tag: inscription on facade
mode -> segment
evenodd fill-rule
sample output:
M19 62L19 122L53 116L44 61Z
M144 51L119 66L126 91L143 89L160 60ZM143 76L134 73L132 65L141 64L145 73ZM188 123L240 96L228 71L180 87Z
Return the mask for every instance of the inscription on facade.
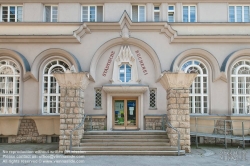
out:
M106 77L106 75L109 69L109 67L113 59L115 53L116 52L112 51L106 64L106 68L105 66L102 76L105 77Z
M137 51L135 51L136 54L141 67L144 74L145 75L149 74L148 73L148 72L142 58L140 53L138 49Z

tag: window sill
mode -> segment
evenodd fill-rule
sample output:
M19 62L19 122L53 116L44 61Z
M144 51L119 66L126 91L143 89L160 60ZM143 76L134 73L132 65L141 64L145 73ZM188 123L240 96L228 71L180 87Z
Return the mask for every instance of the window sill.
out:
M157 108L149 108L149 110L157 110Z
M96 108L92 108L95 110L102 110L102 107L94 107Z

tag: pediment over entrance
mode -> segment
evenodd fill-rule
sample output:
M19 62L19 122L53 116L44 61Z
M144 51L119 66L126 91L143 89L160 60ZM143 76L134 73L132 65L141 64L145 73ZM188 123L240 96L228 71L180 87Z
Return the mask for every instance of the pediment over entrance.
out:
M107 93L137 93L142 94L148 90L148 86L146 85L139 85L141 84L133 85L125 85L121 84L119 85L113 85L109 84L111 85L105 85L103 86L103 90Z

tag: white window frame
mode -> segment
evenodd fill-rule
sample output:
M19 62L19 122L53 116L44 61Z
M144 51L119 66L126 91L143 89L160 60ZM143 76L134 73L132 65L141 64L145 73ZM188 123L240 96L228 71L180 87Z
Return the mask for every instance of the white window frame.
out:
M13 84L12 86L13 90L12 90L13 92L9 94L6 94L6 91L4 94L0 94L1 97L4 97L4 109L3 111L4 113L0 113L0 115L7 114L19 114L20 112L20 100L21 82L21 71L17 64L17 63L12 60L5 59L1 59L0 62L5 60L6 64L2 66L5 66L12 69L12 71L14 71L14 74L5 74L0 76L5 78L5 84L4 82L5 88L4 86L5 92L8 88L7 87L7 78L13 77ZM11 113L6 113L8 112L7 107L8 102L7 101L7 97L11 97L13 98L12 107ZM19 77L19 80L18 93L15 93L17 89L16 84L17 86L17 77ZM15 66L13 66L9 64L11 62L15 64ZM15 71L18 70L19 70L19 74L18 75ZM18 98L18 101L16 101L16 98ZM18 109L18 111L16 110L13 109ZM17 105L18 103L18 107L16 107ZM1 65L0 69L2 67ZM2 112L2 110L0 111Z
M183 10L185 6L186 7L187 6L188 8L188 21L186 22L190 22L190 7L193 6L195 7L195 21L193 22L197 22L197 5L187 5L183 5L182 8L182 22L184 22L183 12L184 14Z
M119 73L118 72L119 75L119 80L123 83L127 83L131 81L132 77L132 65L128 63L121 63L121 65L119 65L119 69L118 67L119 71L118 69ZM127 77L126 79L127 74L126 69L126 65L130 66L131 70L131 75L130 80L127 81ZM124 82L121 80L120 75L120 70L121 66L122 66L124 65Z
M250 60L246 59L243 59L238 61L233 64L231 69L230 72L230 81L231 99L231 111L233 115L245 115L250 114L250 111L248 114L247 111L247 101L245 100L244 104L243 102L244 108L243 113L239 113L239 100L238 102L239 97L245 97L243 98L250 97L250 94L247 95L246 93L244 94L239 94L239 88L238 90L239 81L239 77L243 77L245 81L244 82L244 87L243 91L246 91L247 87L246 86L246 78L249 77L250 79L250 74L238 74L239 69L243 67L249 68L250 71L250 65L247 65L246 62L246 60L249 64ZM235 67L236 64L240 62L242 61L245 63ZM234 89L232 85L233 83L232 79L235 78L235 83L234 81L235 86ZM235 104L233 101L233 97L237 98L236 99ZM236 93L233 94L232 92L233 88ZM236 75L234 72L233 74L234 67L236 71ZM236 109L234 113L233 112L234 107Z
M137 18L138 16L137 20L138 18L138 22L146 22L146 5L140 5L142 4L138 5L135 4L131 5L131 15L133 19L133 8L132 10L133 6L137 6L138 10L137 16L138 14ZM144 13L145 18L144 21L140 21L139 7L142 6L143 6L145 10Z
M202 74L198 74L190 87L191 89L192 87L192 93L189 93L189 97L192 97L192 110L190 114L196 114L194 115L201 114L205 115L209 114L209 78L208 69L205 64L201 61L196 59L189 59L191 60L186 60L182 65L181 69L186 73L187 73L187 70L191 67L195 67L202 71ZM200 108L201 108L200 112L202 113L196 113L195 110L196 109L195 104L195 97L197 96L201 98L200 102L201 106ZM200 77L200 89L201 93L195 93L195 81L197 77ZM201 63L205 68L206 70L206 74L204 74L200 66L196 64L195 65L195 61L197 61ZM204 113L204 97L207 97L207 113ZM204 85L203 82L205 76L207 81L206 88L207 93L205 94L203 93L204 89ZM188 61L192 61L192 64L188 66L184 66Z
M8 15L7 22L10 22L10 17L9 10L10 12L10 7L15 7L15 22L18 22L17 19L17 7L22 7L22 20L20 22L23 22L23 5L6 5L2 4L1 7L1 22L5 22L3 20L3 7L8 7Z
M173 13L173 22L175 22L175 5L168 5L168 19L167 17L169 23L169 14L172 13ZM169 10L169 7L172 6L174 10Z
M97 5L82 5L81 8L81 22L83 22L82 18L83 20L83 7L88 7L88 22L90 22L90 7L95 7L95 21L93 22L97 22Z
M52 115L55 114L59 114L59 110L60 108L58 106L60 101L59 99L60 95L59 91L60 91L58 82L56 80L56 93L50 93L50 78L53 77L53 76L54 75L50 74L51 68L52 70L55 66L59 66L62 67L65 72L66 70L67 69L63 66L59 64L59 61L61 61L68 65L69 69L70 67L70 66L66 61L59 59L55 59L46 63L43 68L42 73L42 114L48 114ZM56 98L56 113L50 113L50 102L51 104L50 98L51 96L55 96ZM57 61L57 64L50 66L48 73L49 74L45 74L45 70L47 66L50 62L51 63L55 61ZM44 80L46 76L48 78L47 87L47 93L44 93ZM44 112L44 98L47 97L47 112Z
M161 11L160 13L160 6L156 5L154 7L154 15L153 19L155 23L156 21L155 20L155 13L157 13L158 11L159 15L159 21L156 22L161 22L160 21L160 19ZM158 7L159 9L157 10L156 11L155 7Z
M44 5L44 22L46 22L46 7L49 7L47 6L51 7L50 20L49 22L53 22L52 19L53 21L53 16L52 18L53 14L53 7L57 7L57 15L56 22L58 22L58 5Z
M228 22L232 22L230 20L230 12L229 8L232 7L234 7L234 22L238 22L237 19L237 7L242 7L242 11L241 15L242 17L242 21L240 22L245 22L244 7L249 7L249 21L247 22L250 22L250 5L232 5L234 4L228 6Z

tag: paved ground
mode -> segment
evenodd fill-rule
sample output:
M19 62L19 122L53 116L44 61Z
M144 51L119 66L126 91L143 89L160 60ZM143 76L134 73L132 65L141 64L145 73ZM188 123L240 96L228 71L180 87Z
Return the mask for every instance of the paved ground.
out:
M8 166L9 165L25 165L31 166L36 165L40 166L45 165L58 165L67 166L73 164L77 166L79 165L84 166L129 166L165 166L169 165L174 166L183 166L181 165L190 166L250 166L250 147L248 146L245 151L240 148L238 150L237 147L230 147L226 150L221 146L200 146L200 149L195 149L195 147L192 147L192 153L188 154L184 156L67 156L63 155L56 151L58 148L58 144L0 144L0 165ZM59 164L53 162L61 162ZM14 154L12 153L18 152L18 153Z

